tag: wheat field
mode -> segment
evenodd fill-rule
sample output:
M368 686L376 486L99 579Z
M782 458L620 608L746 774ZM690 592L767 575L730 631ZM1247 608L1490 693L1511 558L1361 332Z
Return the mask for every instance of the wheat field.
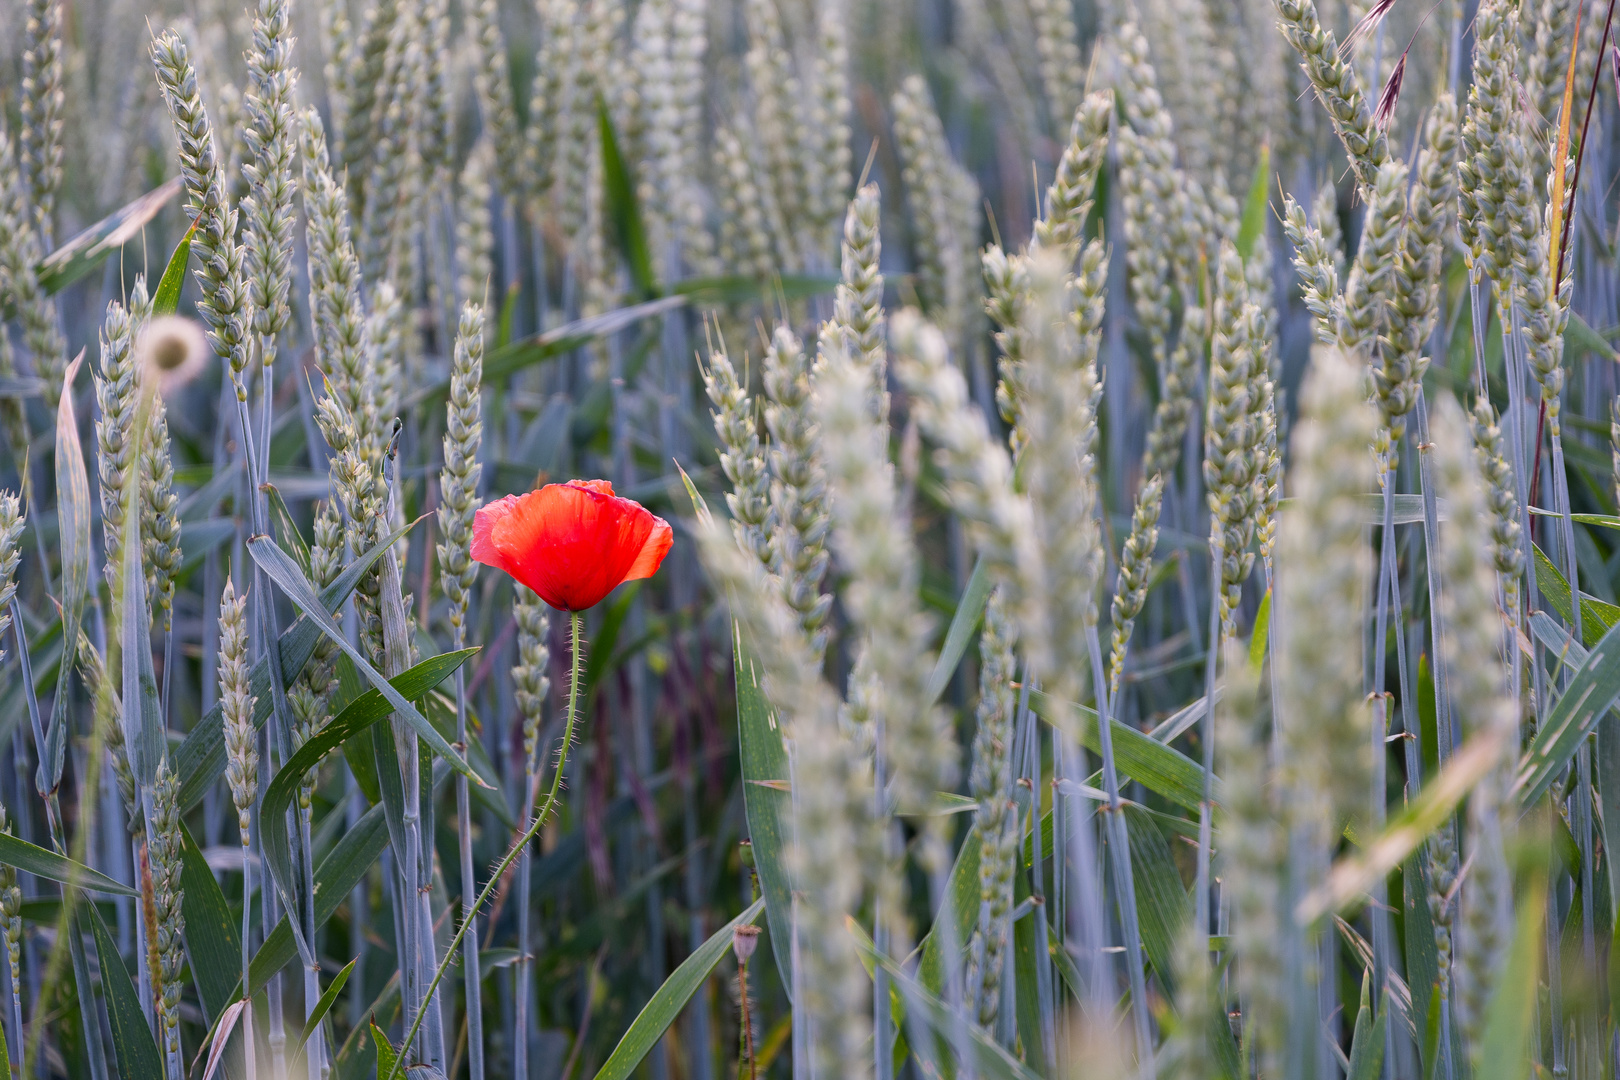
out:
M1620 1076L1620 732L1620 65L1613 0L248 0L3 0L0 11L0 699L0 1065L5 1077L150 1080L767 1080L1603 1080Z

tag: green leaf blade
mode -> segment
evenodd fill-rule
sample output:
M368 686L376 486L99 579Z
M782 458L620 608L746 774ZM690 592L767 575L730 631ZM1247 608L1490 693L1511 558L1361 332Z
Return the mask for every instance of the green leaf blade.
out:
M291 558L269 536L256 536L249 540L248 549L255 562L275 581L278 588L344 652L349 655L358 670L379 690L401 717L431 749L455 769L477 784L484 783L430 722L377 671L343 633L306 577Z
M175 771L183 779L178 802L183 813L200 803L209 788L223 775L226 765L226 754L221 706L217 702L190 731L175 752L173 760ZM350 562L336 580L321 593L320 598L327 612L336 611L379 557L414 527L414 521L400 527L359 558ZM280 636L280 651L284 685L291 685L311 655L323 631L308 617L299 619ZM261 658L250 671L250 692L255 698L253 721L256 728L263 728L272 710L268 662Z
M131 888L89 867L26 841L9 833L0 832L0 863L63 884L70 884L74 887L113 895L134 897L138 894Z
M153 310L155 315L172 315L177 311L189 258L192 239L197 227L198 218L194 220L172 254L153 297Z
M595 1080L627 1080L720 961L731 945L734 931L741 926L753 924L765 906L765 899L761 898L710 937L673 972L642 1010L596 1075Z
M82 904L78 910L89 923L94 937L114 1047L122 1074L127 1077L161 1077L163 1072L162 1058L149 1028L133 983L99 911L92 906Z
M789 773L786 751L771 707L760 682L760 672L742 639L740 628L734 627L735 688L744 801L753 858L765 902L773 955L784 987L791 987L791 888L785 860L791 805L788 791Z

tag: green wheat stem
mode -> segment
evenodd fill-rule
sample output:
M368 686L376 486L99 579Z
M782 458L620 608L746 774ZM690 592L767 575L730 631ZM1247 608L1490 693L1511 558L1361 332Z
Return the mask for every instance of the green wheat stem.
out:
M572 652L569 695L563 738L552 783L545 800L530 826L509 849L496 868L459 927L423 996L424 1002L431 1002L438 986L454 959L475 917L518 856L538 835L556 804L575 727L580 683L580 660L582 641L582 616L580 612L570 612ZM408 1048L416 1038L427 1011L424 1007L418 1013L402 1044ZM402 1052L384 1080L395 1080L404 1064L406 1055Z

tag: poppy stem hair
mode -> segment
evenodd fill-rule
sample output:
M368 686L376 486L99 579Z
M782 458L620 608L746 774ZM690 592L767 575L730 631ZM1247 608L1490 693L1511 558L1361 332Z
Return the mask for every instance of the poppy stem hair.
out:
M547 797L527 829L508 849L470 909L463 913L462 923L446 950L422 1000L431 1001L441 980L456 957L462 941L477 914L520 854L535 839L556 805L569 749L573 743L581 678L582 630L583 617L581 611L570 611L571 642L571 667L567 710L557 765ZM419 1011L401 1046L408 1047L413 1045L427 1010ZM407 1055L401 1052L384 1080L394 1080L399 1076Z

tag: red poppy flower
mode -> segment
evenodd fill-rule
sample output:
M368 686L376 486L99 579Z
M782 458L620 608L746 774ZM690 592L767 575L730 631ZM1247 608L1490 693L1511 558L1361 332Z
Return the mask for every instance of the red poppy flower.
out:
M649 577L656 572L673 543L671 525L632 500L616 496L610 482L599 480L574 480L564 484L551 484L521 496L508 496L478 509L475 515L471 553L475 560L502 570L538 594L548 604L559 610L580 611L593 607L622 582Z

